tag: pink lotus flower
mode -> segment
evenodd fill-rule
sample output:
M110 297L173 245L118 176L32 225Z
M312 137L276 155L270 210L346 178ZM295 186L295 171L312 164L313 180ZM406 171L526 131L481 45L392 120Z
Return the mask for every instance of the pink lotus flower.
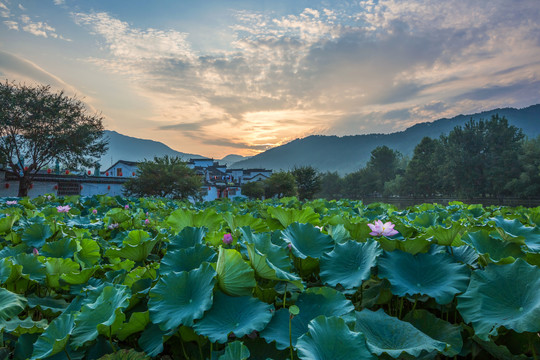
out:
M33 255L35 256L39 256L39 252L37 248L34 248L33 251Z
M66 206L57 206L58 213L66 213L70 211L71 207L68 205L64 205Z
M292 248L292 244L290 243L288 243L287 246L290 251Z
M223 236L223 243L227 245L231 244L233 242L233 238L231 234L229 233L228 233Z
M95 216L97 213L97 209L93 209L92 212Z
M9 205L15 205L17 204L17 200L12 200L14 201L6 201L6 204Z
M398 231L394 230L395 225L390 222L387 222L383 224L381 220L377 220L372 224L367 224L370 228L372 231L369 235L376 236L392 236L398 234Z
M123 207L127 210L129 209L129 205L127 204Z
M111 223L108 227L110 230L111 228L111 230L119 227L119 224L118 223L114 223L112 225Z
M149 219L145 219L144 223L146 224L144 225L148 225L150 222L150 220Z

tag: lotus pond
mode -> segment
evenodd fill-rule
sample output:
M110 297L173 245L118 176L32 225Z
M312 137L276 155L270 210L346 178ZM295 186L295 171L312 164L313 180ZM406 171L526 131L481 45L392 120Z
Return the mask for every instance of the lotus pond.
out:
M27 359L276 359L443 359L447 358L502 359L537 359L540 353L540 208L485 207L453 202L447 207L427 203L400 211L388 204L364 204L354 201L315 201L303 203L291 198L278 200L192 204L159 199L133 199L106 196L57 198L50 196L33 199L0 199L0 358ZM393 231L372 229L387 223L394 225Z

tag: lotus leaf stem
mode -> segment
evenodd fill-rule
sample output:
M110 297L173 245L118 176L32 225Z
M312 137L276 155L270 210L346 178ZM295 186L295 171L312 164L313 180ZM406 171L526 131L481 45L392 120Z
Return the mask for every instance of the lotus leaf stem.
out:
M414 311L417 305L418 299L418 295L419 294L415 295L415 301L412 309L411 312L415 312Z
M292 319L293 315L291 314L289 314L289 332L290 350L290 354L291 360L294 360L293 354L292 337Z
M69 359L67 360L71 360L71 358L69 354L65 348L64 347L64 351L66 355L66 357Z
M285 283L285 287L283 299L283 308L287 307L286 306L286 302L287 290L287 283Z
M404 303L404 301L403 297L401 297L399 311L398 318L401 319L402 319L402 311Z
M211 341L210 343L210 360L212 360L213 347L213 343Z

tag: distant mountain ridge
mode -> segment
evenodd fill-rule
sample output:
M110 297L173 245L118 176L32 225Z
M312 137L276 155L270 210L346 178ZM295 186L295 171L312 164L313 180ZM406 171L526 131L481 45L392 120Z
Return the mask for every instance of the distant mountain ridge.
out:
M151 160L155 157L161 157L166 155L174 157L179 157L187 162L190 158L205 158L201 155L179 152L158 141L137 138L121 134L115 131L105 130L103 135L109 140L108 151L100 158L100 163L103 170L111 166L119 160L134 161L142 161L145 159ZM226 156L222 159L215 159L222 164L229 166L233 163L249 158L238 155L231 154Z
M334 136L314 135L292 141L284 145L270 149L249 159L234 163L231 167L240 168L265 168L275 170L288 170L296 166L312 166L321 171L336 171L341 174L353 172L364 166L370 157L370 153L375 147L385 145L406 155L411 156L416 145L425 137L437 138L442 134L448 134L455 126L462 125L471 119L490 119L492 115L498 114L507 118L510 124L522 129L524 134L531 138L540 135L540 103L522 109L508 108L496 109L470 115L459 115L450 119L446 118L424 123L417 124L403 131L389 134L373 134L346 136Z

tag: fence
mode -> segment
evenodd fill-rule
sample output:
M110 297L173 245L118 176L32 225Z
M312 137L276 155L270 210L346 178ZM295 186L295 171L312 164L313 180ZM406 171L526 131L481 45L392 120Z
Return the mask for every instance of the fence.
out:
M411 206L418 205L424 203L435 203L447 206L450 202L459 201L468 204L481 204L484 206L489 206L493 205L498 206L507 206L514 207L518 206L531 207L535 207L540 206L540 198L519 198L513 197L491 198L471 198L467 199L463 198L437 197L426 198L420 197L366 197L362 198L363 204L367 204L377 202L381 202L391 204L401 209Z

